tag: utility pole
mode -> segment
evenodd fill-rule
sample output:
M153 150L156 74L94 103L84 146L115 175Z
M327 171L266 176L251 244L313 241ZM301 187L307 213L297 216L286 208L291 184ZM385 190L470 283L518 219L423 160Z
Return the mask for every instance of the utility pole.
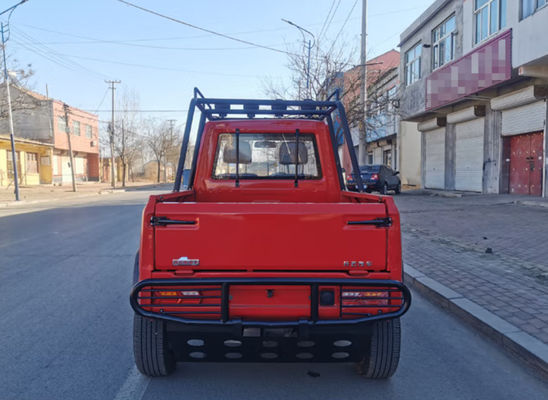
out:
M17 162L17 154L15 150L14 130L10 90L9 77L6 59L6 43L9 38L9 21L15 8L29 0L22 0L11 7L1 12L0 16L8 13L7 23L1 22L0 24L4 70L4 76L6 87L8 110L8 114L10 134L10 138L14 181L14 192L16 201L20 201Z
M65 131L67 135L69 154L70 158L71 174L72 186L73 192L76 192L75 176L74 167L74 161L72 148L71 141L70 129L68 115L69 111L69 107L68 105L64 103L63 105L65 120Z
M168 143L170 148L173 141L173 135L174 125L176 121L175 119L169 119L168 122L170 126L170 134ZM167 154L169 150L170 149L166 146L165 152L164 155L164 180L167 184Z
M366 164L366 153L367 121L367 99L368 95L367 90L367 67L366 62L367 54L366 50L367 42L367 0L362 0L362 21L361 44L361 72L360 99L363 109L363 116L360 120L359 152L358 159L359 166Z
M115 85L122 82L119 80L105 80L106 83L110 85L110 87L112 94L112 110L111 123L109 135L110 142L111 160L111 184L113 188L115 188L116 182L116 168L115 164L114 141L115 127L114 120L115 122L114 115L114 107L115 99L114 95L115 91Z

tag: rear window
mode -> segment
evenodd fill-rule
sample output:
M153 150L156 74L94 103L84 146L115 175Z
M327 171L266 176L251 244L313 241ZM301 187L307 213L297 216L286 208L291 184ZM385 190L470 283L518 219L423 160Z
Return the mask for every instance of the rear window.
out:
M321 171L315 137L313 134L299 134L297 147L296 133L286 134L265 133L261 134L251 133L240 133L239 138L239 156L236 152L236 135L232 133L223 133L219 136L212 178L217 179L236 179L236 161L239 166L239 179L294 179L296 166L298 170L298 179L321 179Z
M374 172L376 173L380 171L380 165L368 165L364 166L361 166L360 168L361 172L369 173L370 172Z

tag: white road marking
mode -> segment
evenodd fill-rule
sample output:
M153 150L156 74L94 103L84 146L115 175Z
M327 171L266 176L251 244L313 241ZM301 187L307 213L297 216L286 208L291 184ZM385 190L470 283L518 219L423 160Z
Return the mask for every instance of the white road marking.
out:
M128 375L128 376L115 397L114 400L141 400L150 382L150 378L143 376L134 365Z

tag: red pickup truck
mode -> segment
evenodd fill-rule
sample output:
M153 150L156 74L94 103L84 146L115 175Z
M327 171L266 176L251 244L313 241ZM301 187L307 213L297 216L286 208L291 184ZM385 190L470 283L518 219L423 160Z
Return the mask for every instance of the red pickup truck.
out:
M143 212L140 250L135 265L135 284L129 299L134 310L134 351L137 368L146 376L170 375L178 361L320 361L357 362L362 375L371 378L389 378L397 368L400 350L400 317L408 310L411 300L410 292L402 282L402 264L399 214L391 197L366 194L362 182L357 182L360 193L345 190L332 114L339 113L344 137L355 171L359 170L343 106L336 98L321 102L311 101L207 99L195 88L185 129L174 192L151 197ZM180 189L195 109L201 113L186 191Z

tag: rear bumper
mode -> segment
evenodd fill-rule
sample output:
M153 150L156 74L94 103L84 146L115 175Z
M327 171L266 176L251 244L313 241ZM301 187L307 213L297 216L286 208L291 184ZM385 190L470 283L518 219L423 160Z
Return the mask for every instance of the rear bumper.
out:
M143 317L161 319L177 325L210 330L228 328L237 331L247 327L266 328L298 328L302 330L321 328L333 329L356 328L374 321L397 318L406 313L411 303L411 295L409 290L402 282L391 280L342 279L301 278L205 278L201 279L152 279L139 282L134 286L130 296L130 303L135 312ZM282 286L297 286L310 287L310 307L305 318L283 320L283 310L280 311L280 317L275 320L266 320L231 317L230 313L231 287L238 286L269 286L274 290ZM177 305L162 303L167 297L156 296L161 291L176 295L185 292L189 293L209 291L208 299L215 298L215 304L198 302L197 296L186 297L184 301L193 301L198 303ZM336 317L325 317L324 306L320 304L320 291L334 289L336 298L332 307L338 308ZM343 293L360 293L371 297L364 297L357 300L365 302L374 300L363 300L375 298L376 304L366 306L353 304Z

